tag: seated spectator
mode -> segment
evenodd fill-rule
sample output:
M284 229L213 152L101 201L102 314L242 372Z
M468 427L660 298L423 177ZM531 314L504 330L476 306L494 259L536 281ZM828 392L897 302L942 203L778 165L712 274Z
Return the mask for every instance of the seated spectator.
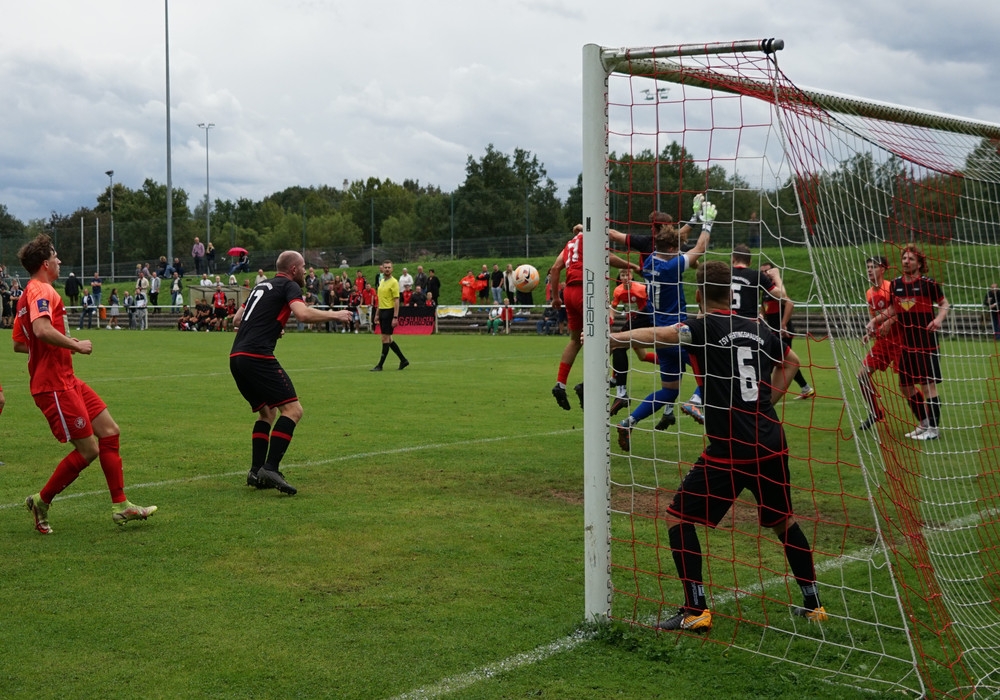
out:
M538 335L551 335L557 328L557 322L558 314L556 310L550 306L544 307L542 319L536 323L536 331Z
M503 325L503 321L501 317L502 309L495 299L489 313L487 324L487 329L490 335L497 335Z
M509 334L511 325L514 317L514 310L507 299L504 299L501 307L501 316L500 316L503 326L505 334Z

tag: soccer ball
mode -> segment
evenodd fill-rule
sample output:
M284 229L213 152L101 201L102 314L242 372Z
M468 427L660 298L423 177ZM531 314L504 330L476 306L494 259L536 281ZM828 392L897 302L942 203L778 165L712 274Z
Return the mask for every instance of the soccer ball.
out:
M522 264L515 269L514 274L514 284L517 290L523 293L528 293L534 290L538 286L540 279L538 271L535 267L529 264Z

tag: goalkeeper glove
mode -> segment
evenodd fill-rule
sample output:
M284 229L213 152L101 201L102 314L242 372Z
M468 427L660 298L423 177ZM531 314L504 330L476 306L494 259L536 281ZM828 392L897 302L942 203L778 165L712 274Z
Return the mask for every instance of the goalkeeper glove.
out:
M701 214L703 203L705 199L704 195L700 193L694 197L693 204L693 211L691 219L689 223L693 226L701 220Z
M700 216L702 223L702 227L705 232L710 233L714 224L717 214L717 206L706 200L701 207L702 210Z

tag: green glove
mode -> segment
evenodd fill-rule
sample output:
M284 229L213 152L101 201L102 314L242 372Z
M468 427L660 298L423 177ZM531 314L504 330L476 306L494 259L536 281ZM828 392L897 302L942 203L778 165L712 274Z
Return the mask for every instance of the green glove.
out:
M710 233L717 215L717 206L706 200L705 200L701 207L701 212L700 216L703 230Z
M693 212L691 220L692 223L697 223L701 219L700 215L705 197L704 195L700 193L694 197L693 204Z

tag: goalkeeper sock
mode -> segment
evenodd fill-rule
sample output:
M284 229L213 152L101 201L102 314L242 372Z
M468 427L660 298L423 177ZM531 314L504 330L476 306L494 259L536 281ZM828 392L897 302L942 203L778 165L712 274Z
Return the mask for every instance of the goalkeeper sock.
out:
M939 397L936 396L925 399L925 404L929 426L934 428L939 427L941 411L940 401Z
M916 418L921 423L927 419L926 407L922 393L918 390L912 395L906 398L911 411Z
M802 590L805 601L804 606L809 609L814 609L820 606L818 597L818 593L815 589L815 571L812 553L808 540L798 524L794 523L791 527L787 528L779 537L783 545L785 555L793 574Z

